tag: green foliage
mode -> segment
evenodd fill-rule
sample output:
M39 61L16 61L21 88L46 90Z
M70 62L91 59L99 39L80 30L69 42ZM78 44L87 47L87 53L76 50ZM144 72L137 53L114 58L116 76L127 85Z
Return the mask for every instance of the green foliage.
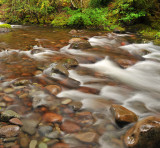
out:
M70 16L68 20L68 24L67 24L68 26L79 27L88 27L99 28L103 28L108 25L108 20L107 22L106 16L108 12L108 10L103 8L99 8L99 9L97 8L93 9L89 8L87 9L81 10L83 9L74 10L68 9L67 12Z
M68 15L67 17L66 13L62 12L62 13L57 14L51 24L55 27L65 27L68 23Z
M108 3L112 1L110 0L90 0L90 5L89 3L90 7L95 8L103 7L107 6Z
M160 39L160 32L157 32L155 36L156 39Z
M0 24L0 28L11 28L11 25L7 24Z

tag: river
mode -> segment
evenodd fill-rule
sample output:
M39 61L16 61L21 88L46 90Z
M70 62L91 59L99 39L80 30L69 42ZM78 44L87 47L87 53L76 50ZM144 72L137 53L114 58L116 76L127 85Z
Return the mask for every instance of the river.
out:
M151 115L159 115L160 111L159 94L160 96L160 46L157 46L152 43L142 39L135 34L129 32L125 34L115 33L108 33L104 31L79 30L75 33L69 33L71 29L58 29L46 27L12 25L12 32L0 34L0 93L1 97L0 106L0 111L8 110L12 110L19 114L23 123L22 130L15 140L4 142L4 147L15 145L22 147L27 147L31 146L31 141L40 144L45 147L53 147L57 143L73 148L125 148L122 138L126 131L133 124L130 124L122 128L117 125L113 116L110 110L111 104L119 104L136 113L140 120ZM79 37L89 42L92 47L85 49L76 49L70 48L69 40ZM54 63L61 63L65 64L66 61L71 65L67 70L62 68L62 70L55 71ZM54 88L54 92L50 90ZM54 120L59 122L52 122ZM84 134L78 135L80 133Z

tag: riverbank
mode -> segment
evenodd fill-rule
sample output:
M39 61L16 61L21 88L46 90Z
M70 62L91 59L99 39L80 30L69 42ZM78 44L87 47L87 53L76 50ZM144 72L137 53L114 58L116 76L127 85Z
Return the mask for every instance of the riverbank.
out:
M0 9L0 19L10 24L22 24L26 25L31 24L43 26L51 26L61 28L89 29L102 30L109 32L111 31L123 33L128 31L136 33L142 36L147 40L152 40L155 44L160 45L160 23L159 19L160 9L159 10L160 5L159 1L155 0L151 3L146 0L143 6L142 4L142 0L133 2L125 0L123 1L101 0L99 1L95 0L85 1L85 3L80 4L75 0L71 1L67 0L63 1L56 1L52 2L44 1L39 1L39 3L33 2L35 3L29 3L25 1L23 4L15 3L11 5L10 1L5 1L2 5ZM23 7L25 9L20 9Z

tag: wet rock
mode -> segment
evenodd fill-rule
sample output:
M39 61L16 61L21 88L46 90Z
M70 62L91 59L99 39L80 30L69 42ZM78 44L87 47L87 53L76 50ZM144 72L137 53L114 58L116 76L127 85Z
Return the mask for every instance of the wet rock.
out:
M50 148L70 148L70 146L68 144L64 143L57 143Z
M31 140L30 145L29 143L29 148L36 148L38 142L36 141L38 140Z
M83 104L82 103L77 101L74 101L69 104L75 111L76 111L80 110Z
M1 120L3 121L7 121L11 119L12 118L20 118L20 115L15 112L11 110L5 110L5 111L1 113Z
M14 82L12 83L16 86L21 86L30 84L30 81L25 79L20 79L18 80L17 80Z
M41 136L44 136L48 133L52 132L53 129L52 126L39 126L38 130Z
M113 104L110 109L111 109L111 111L113 114L115 118L116 123L121 127L122 127L127 124L134 122L136 122L138 119L137 115L131 111L122 106L114 104Z
M56 85L49 85L45 87L51 94L56 95L62 91L60 90L62 90L60 86Z
M50 123L55 122L61 122L62 120L62 116L58 114L50 112L46 113L45 113L42 118L44 118L42 119L46 122L52 122Z
M59 142L59 140L57 139L53 139L49 141L48 140L47 145L50 147Z
M66 105L72 102L72 100L68 98L63 98L63 101L62 99L61 104Z
M0 107L6 107L6 103L4 102L0 102Z
M4 93L10 93L14 92L14 88L6 88L2 91L4 91Z
M10 148L20 148L20 146L19 145L15 145L15 142L14 145Z
M70 58L64 58L66 59L62 59L59 63L60 63L65 67L68 69L78 66L78 61L76 59Z
M39 75L43 73L41 70L38 70L34 72L34 75Z
M44 136L51 139L55 139L59 137L59 132L57 131L53 131L53 128L50 126L40 126L38 130L41 136Z
M79 32L77 30L73 29L68 33L73 34L77 34Z
M61 63L54 63L52 64L51 65L52 69L52 73L56 73L61 74L67 76L69 75L69 73L66 67Z
M0 33L6 33L11 31L11 29L9 28L0 28Z
M13 102L15 100L13 98L7 95L5 95L4 97L3 95L3 100L7 102Z
M20 138L20 146L23 148L27 148L29 146L29 142L30 138L29 140L28 136L24 135L26 136Z
M37 127L41 120L41 115L40 114L32 113L33 114L29 114L26 118L22 119L21 120L23 124L22 130L30 135L34 135L37 129Z
M87 49L92 47L90 43L86 40L84 40L80 38L73 38L68 42L71 44L69 48L72 49Z
M94 122L93 116L92 116L91 112L85 111L81 111L83 112L77 112L74 118L74 120L78 123L83 126L89 126L93 124Z
M82 133L78 133L74 134L75 138L83 142L85 142L90 143L95 142L96 138L97 138L97 134L94 132L86 132Z
M21 126L24 124L17 118L13 118L9 120L10 123L15 124Z
M52 131L54 132L47 133L46 132L45 137L52 139L60 138L59 137L60 135L59 131Z
M39 48L37 49L33 49L31 50L31 54L37 54L45 51L43 50L45 49Z
M70 133L79 132L81 129L79 125L74 122L69 120L66 120L62 123L61 128L64 132Z
M0 128L0 137L7 137L5 138L13 137L18 135L20 131L20 127L15 125L7 125Z
M3 142L13 142L17 140L17 137L12 137L10 138L5 138L4 137Z
M59 83L70 88L75 88L73 89L78 88L79 88L80 82L71 78L66 78L68 79L64 79L60 81L57 82Z
M158 117L151 116L147 117L138 122L132 127L127 131L124 137L124 141L127 147L132 148L156 148L160 147L160 141L159 143L160 133L160 118Z
M38 145L38 148L48 148L47 144L42 142Z
M56 100L55 96L50 95L42 91L37 91L35 92L30 94L30 96L34 97L33 98L33 101L32 106L35 108L42 106L51 107L49 106L55 105L53 106L57 106L61 103L57 100Z

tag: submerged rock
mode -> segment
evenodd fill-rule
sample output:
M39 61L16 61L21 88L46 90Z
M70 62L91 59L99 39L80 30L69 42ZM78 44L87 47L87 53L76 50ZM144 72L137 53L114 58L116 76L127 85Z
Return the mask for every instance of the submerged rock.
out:
M160 117L148 116L150 117L145 118L142 120L138 122L132 127L127 131L124 137L124 141L127 147L132 148L159 148L160 146L160 141L159 143L160 137Z
M137 115L131 111L120 105L113 104L110 109L111 109L111 111L113 114L115 118L116 123L121 127L122 127L127 124L134 122L136 122L138 119Z
M61 128L62 130L68 133L70 133L79 132L81 129L79 125L74 122L69 120L66 120L62 123Z
M68 42L71 44L69 48L70 49L87 49L92 47L90 43L86 40L79 38L73 38Z
M66 67L61 63L54 63L51 65L52 69L52 73L56 73L61 74L67 76L69 75L69 73Z
M16 125L7 125L0 128L0 137L7 137L5 138L13 137L18 135L20 131L20 127Z
M82 133L78 133L74 134L75 138L83 142L91 143L96 141L96 138L99 136L94 132L86 132Z
M5 111L1 113L1 120L4 121L8 121L12 118L20 118L20 115L15 112L11 110L5 110Z
M11 31L11 29L9 28L0 28L0 33L6 33Z
M60 90L62 90L60 86L56 85L49 85L45 87L51 94L56 95L62 91Z
M45 122L51 122L49 123L57 122L61 122L62 120L62 116L58 114L50 112L48 112L44 114L43 117L42 117Z

